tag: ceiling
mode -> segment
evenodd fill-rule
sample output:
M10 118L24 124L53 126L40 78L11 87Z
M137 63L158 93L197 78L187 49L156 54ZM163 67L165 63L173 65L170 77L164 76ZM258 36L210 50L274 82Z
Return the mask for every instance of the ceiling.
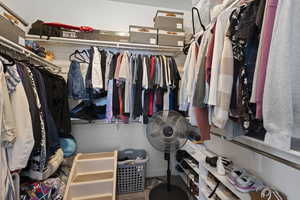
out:
M160 7L173 9L180 10L191 10L192 4L192 0L111 0L109 1L122 2L135 4L151 6L156 7Z

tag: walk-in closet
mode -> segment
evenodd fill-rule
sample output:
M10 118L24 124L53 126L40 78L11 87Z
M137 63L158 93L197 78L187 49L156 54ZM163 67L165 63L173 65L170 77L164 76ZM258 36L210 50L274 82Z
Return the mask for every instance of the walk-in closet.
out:
M300 178L300 69L299 50L300 1L296 0L94 0L85 1L2 0L0 4L0 200L300 200L299 182Z

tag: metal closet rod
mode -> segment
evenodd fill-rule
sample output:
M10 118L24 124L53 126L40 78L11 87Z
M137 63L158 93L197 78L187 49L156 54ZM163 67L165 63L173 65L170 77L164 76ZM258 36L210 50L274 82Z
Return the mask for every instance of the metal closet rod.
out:
M293 168L299 170L300 170L300 166L299 164L288 160L272 154L264 151L243 143L233 140L227 140L232 143L240 146L254 152L259 154L276 161ZM223 138L225 137L217 133L213 132L210 133L218 137Z
M16 52L22 55L27 58L31 59L36 62L49 67L55 71L56 69L57 71L57 73L61 72L61 67L59 67L56 65L46 60L45 59L40 57L32 52L21 46L13 42L12 42L5 38L1 36L0 37L0 45L11 50Z

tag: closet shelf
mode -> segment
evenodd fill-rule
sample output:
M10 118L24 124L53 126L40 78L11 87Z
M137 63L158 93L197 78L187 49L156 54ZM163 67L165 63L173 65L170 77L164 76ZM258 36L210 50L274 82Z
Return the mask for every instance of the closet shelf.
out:
M88 40L79 39L63 38L56 37L52 37L49 39L44 38L40 38L40 36L32 35L27 35L25 40L31 40L42 43L48 43L66 45L74 45L91 46L95 46L107 48L116 48L125 49L140 50L149 51L164 52L173 53L178 54L176 53L181 53L183 49L182 47L163 46L157 45L152 45L133 43L116 42L108 41Z
M211 167L207 164L204 161L206 156L212 157L216 155L211 152L207 151L203 145L198 145L191 143L193 142L188 141L186 145L184 146L184 150L185 150L195 159L209 172L214 176L226 187L233 193L242 200L251 200L251 198L249 193L244 193L240 192L227 180L226 176L222 176L218 174L216 168Z
M3 46L9 49L27 57L36 62L40 64L48 66L52 69L58 73L61 71L61 67L58 66L37 55L30 51L24 47L11 41L7 39L2 36L0 36L0 46Z

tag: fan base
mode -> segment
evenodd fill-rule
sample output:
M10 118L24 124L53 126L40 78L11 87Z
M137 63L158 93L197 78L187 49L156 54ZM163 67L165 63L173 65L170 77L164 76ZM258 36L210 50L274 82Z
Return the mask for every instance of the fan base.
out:
M171 190L169 192L167 189L167 184L160 184L152 189L150 192L149 197L150 200L188 200L188 196L185 191L180 188L180 187L173 185L170 186Z

